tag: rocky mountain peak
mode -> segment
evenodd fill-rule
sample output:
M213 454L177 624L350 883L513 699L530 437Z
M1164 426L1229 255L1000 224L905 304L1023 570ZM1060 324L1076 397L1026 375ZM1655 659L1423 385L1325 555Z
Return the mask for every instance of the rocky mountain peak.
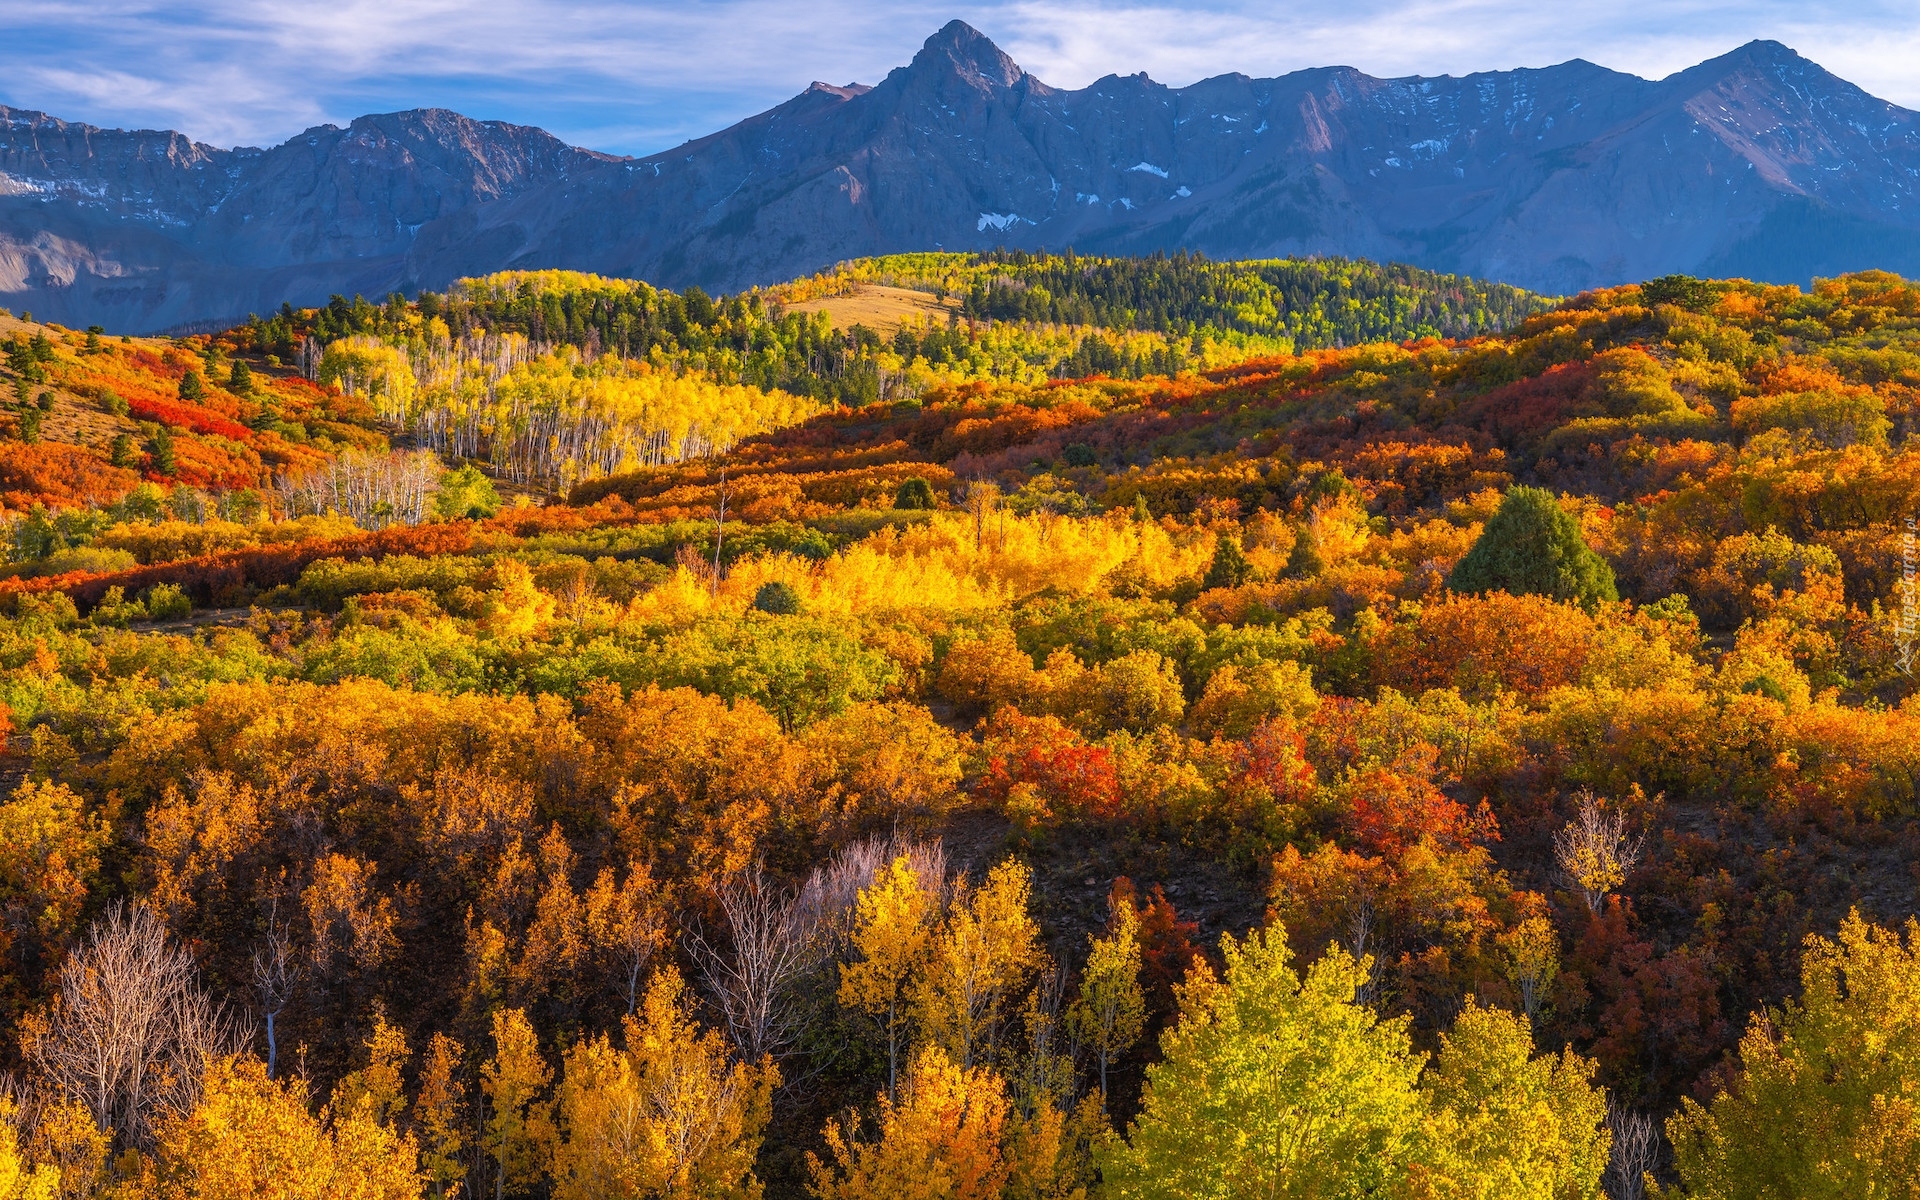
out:
M1767 87L1783 87L1802 90L1801 101L1817 100L1817 95L1804 94L1809 87L1813 93L1867 98L1867 94L1852 84L1832 74L1784 44L1770 40L1756 40L1672 76L1665 82L1703 88L1736 86L1742 82L1758 82Z
M1756 39L1739 47L1718 59L1708 61L1733 61L1769 65L1788 64L1798 66L1813 66L1812 62L1781 42L1769 39Z
M1222 74L1179 89L1116 73L1073 92L1047 88L969 24L952 21L876 89L818 83L782 105L663 155L629 160L573 148L543 131L427 108L315 128L265 151L222 151L171 133L96 130L27 111L0 109L0 304L70 323L146 331L324 300L327 295L412 290L509 267L561 267L721 291L793 277L860 255L912 250L1068 247L1099 254L1194 250L1216 258L1339 255L1405 262L1560 293L1680 271L1790 281L1872 267L1920 275L1920 117L1868 95L1776 42L1755 42L1658 82L1582 62L1462 77L1376 79L1351 68L1314 68L1267 80Z
M927 39L906 70L910 76L957 75L968 83L989 88L1008 88L1018 83L1027 73L985 35L963 21L955 19Z

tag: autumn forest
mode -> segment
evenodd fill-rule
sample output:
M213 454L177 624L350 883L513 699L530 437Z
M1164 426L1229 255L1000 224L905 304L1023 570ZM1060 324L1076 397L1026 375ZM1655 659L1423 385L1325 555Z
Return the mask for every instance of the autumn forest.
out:
M1786 287L1675 276L1558 299L1395 265L1006 254L890 256L730 297L556 271L468 278L443 291L273 311L219 332L136 338L0 315L0 725L0 1200L366 1197L1072 1200L1243 1196L1453 1198L1920 1197L1920 287L1881 272Z

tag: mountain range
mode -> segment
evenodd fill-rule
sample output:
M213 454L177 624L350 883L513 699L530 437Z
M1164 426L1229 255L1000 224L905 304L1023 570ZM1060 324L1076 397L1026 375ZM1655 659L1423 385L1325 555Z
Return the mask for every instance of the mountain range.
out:
M956 20L875 86L816 84L782 105L664 154L622 158L573 147L541 130L423 109L315 127L272 149L216 149L176 132L106 130L0 106L0 304L63 323L138 332L215 322L336 293L412 291L503 268L562 267L719 291L794 277L854 256L915 250L1042 246L1116 255L1186 248L1219 258L1320 254L1404 261L1555 293L1679 272L1789 281L1875 266L1920 275L1920 115L1875 98L1776 42L1758 41L1657 82L1576 60L1553 67L1435 78L1378 79L1341 66L1260 79L1230 73L1173 89L1136 74L1061 91L1030 75L979 32Z

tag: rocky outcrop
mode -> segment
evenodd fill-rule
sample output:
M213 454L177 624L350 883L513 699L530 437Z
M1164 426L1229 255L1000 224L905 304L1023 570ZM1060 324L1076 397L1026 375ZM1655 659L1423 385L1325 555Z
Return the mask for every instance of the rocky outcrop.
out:
M1915 114L1875 99L1777 43L1757 42L1659 82L1576 61L1549 68L1440 78L1375 79L1348 68L1312 69L1269 80L1228 74L1174 90L1138 74L1059 91L1028 74L983 36L955 21L876 87L815 85L781 106L665 154L623 159L566 147L546 133L432 110L362 118L344 130L323 125L270 150L218 150L170 133L105 131L0 109L0 302L68 323L143 330L225 318L330 294L438 287L461 275L514 267L567 267L721 290L786 278L850 257L891 251L1021 246L1132 254L1185 247L1219 257L1330 253L1398 260L1559 292L1679 271L1790 281L1873 266L1920 274L1920 130Z

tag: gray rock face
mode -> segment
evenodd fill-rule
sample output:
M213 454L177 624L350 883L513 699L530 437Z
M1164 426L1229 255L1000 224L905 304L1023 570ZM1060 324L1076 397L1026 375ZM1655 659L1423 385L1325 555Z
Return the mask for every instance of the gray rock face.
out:
M0 303L69 325L104 324L117 330L146 331L275 308L284 300L311 302L337 291L381 294L398 284L421 229L473 207L499 203L533 188L563 183L583 165L617 161L566 145L543 131L428 110L359 118L346 129L321 125L273 149L215 149L175 133L107 131L0 106Z
M1105 78L1080 91L1057 91L1025 72L981 34L954 21L876 87L817 85L779 107L662 155L622 159L567 147L544 132L432 110L364 117L344 130L323 125L270 150L216 150L172 133L106 131L0 108L0 302L63 322L145 331L348 294L442 286L458 276L514 267L564 267L723 290L792 277L852 256L908 250L1072 246L1086 253L1139 253L1185 247L1219 257L1326 253L1400 260L1558 293L1678 271L1790 281L1875 266L1920 275L1920 116L1875 99L1775 42L1757 42L1658 82L1577 61L1539 70L1381 81L1347 68L1312 69L1269 80L1228 74L1174 90L1140 76Z

